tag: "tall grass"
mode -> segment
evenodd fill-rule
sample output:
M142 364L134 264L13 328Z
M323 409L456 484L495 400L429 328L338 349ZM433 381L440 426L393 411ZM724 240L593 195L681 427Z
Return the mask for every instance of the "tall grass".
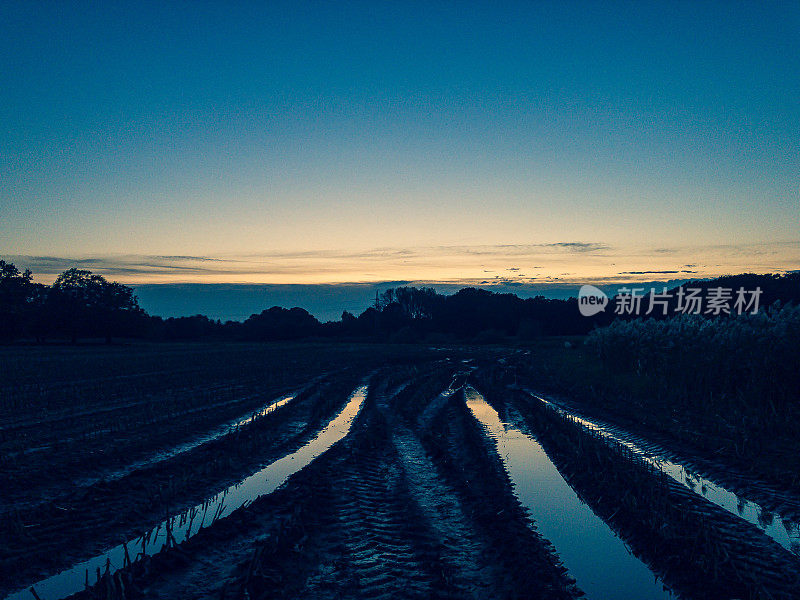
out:
M663 320L645 319L613 322L609 327L594 330L586 339L586 344L595 351L607 369L617 372L632 371L640 375L646 375L669 391L672 398L680 402L746 400L772 412L780 412L800 404L800 306L774 306L755 315L740 315L710 320L700 315L681 315Z
M774 306L760 314L710 319L697 315L683 315L661 320L618 321L587 336L586 347L600 366L600 371L587 378L593 380L586 398L621 414L626 414L648 428L668 433L714 456L737 464L746 471L754 470L764 477L795 491L800 491L800 456L797 452L797 442L800 438L800 306Z

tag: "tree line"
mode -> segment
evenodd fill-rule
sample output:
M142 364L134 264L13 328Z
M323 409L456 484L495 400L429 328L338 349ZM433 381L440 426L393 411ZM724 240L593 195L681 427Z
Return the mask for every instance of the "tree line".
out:
M482 289L466 288L452 295L443 295L428 287L400 287L389 289L377 297L375 303L357 316L345 311L339 320L322 323L304 309L273 307L252 315L243 322L213 320L203 315L169 318L148 315L140 306L132 288L106 279L89 271L73 268L64 272L49 286L33 282L31 271L20 272L13 264L0 260L0 340L7 342L21 339L42 342L54 340L102 339L110 343L115 337L160 340L276 341L316 338L442 343L452 341L486 343L498 342L513 338L525 340L541 336L586 334L597 327L609 324L617 317L609 310L590 317L580 315L576 297L564 300L538 297L523 299L510 293L501 294ZM776 300L800 302L800 273L785 275L743 275L696 283L708 287L719 281L730 287L741 283L751 287L759 285L765 290L763 298L765 304Z
M134 336L140 323L149 318L139 306L132 288L115 282L109 282L102 277L85 270L72 268L59 275L53 284L49 286L33 282L31 270L19 271L14 264L0 260L0 339L11 340L22 338L31 338L41 342L49 338L66 338L75 343L79 337L101 337L110 342L114 336Z

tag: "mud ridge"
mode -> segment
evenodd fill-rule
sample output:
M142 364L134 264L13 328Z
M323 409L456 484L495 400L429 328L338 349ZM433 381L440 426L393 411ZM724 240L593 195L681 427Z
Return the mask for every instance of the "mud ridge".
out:
M468 411L462 389L458 390L434 418L429 429L423 436L423 443L437 468L440 476L456 490L460 501L466 508L473 526L487 544L484 564L494 564L500 579L495 585L496 596L510 598L573 598L581 595L558 558L552 545L538 534L533 523L514 495L509 480L491 441Z

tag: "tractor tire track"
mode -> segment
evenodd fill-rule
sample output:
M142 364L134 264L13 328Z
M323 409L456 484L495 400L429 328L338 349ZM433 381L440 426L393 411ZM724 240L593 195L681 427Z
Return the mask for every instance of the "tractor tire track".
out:
M288 405L284 410L266 415L229 434L151 467L141 469L111 482L100 482L75 490L56 504L41 505L7 520L0 529L0 590L7 590L13 580L34 580L81 561L156 525L166 516L195 505L210 495L209 490L220 490L238 481L241 474L248 474L298 448L314 435L319 426L347 397L341 390L352 389L354 375L349 375L316 390Z
M550 409L527 402L519 392L498 390L492 392L492 403L520 426L534 434L558 469L584 502L618 531L673 588L692 598L717 599L736 597L792 598L800 585L800 563L776 543L765 536L753 526L733 516L674 481L648 467L628 451L607 447L606 442L589 434L580 426L564 420ZM514 398L507 404L504 397Z
M456 501L467 519L472 538L480 541L480 556L475 564L490 583L489 598L532 598L563 599L574 598L581 595L558 558L551 544L536 532L535 527L514 495L508 478L490 441L469 413L460 388L450 395L440 396L432 402L439 406L437 411L423 411L420 421L430 420L422 432L421 441L441 481L455 491Z
M347 592L347 597L361 599L402 598L431 598L448 597L447 584L438 551L438 541L409 495L406 473L394 447L389 442L389 430L384 416L375 406L375 394L371 394L364 409L364 419L353 431L340 465L331 475L329 514L324 519L328 524L325 542L334 544L330 554L338 557L333 562L338 565L334 589L339 593ZM331 578L311 578L295 598L324 597L331 592Z
M446 571L448 583L459 598L486 598L497 585L493 582L497 575L489 566L481 565L487 548L475 533L463 506L459 502L455 490L438 476L435 466L427 454L419 437L391 412L389 395L383 395L378 398L378 406L389 423L391 442L397 451L408 479L410 495L421 511L440 544L441 559ZM454 390L446 390L427 404L416 425L424 430L430 427L433 419L446 405Z

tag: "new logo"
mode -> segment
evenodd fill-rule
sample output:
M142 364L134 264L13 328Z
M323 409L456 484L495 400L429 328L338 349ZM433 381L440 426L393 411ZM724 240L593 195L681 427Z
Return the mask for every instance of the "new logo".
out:
M600 312L604 311L609 301L608 297L603 291L596 287L591 285L584 285L579 289L578 300L579 310L582 315L588 317L592 316Z

